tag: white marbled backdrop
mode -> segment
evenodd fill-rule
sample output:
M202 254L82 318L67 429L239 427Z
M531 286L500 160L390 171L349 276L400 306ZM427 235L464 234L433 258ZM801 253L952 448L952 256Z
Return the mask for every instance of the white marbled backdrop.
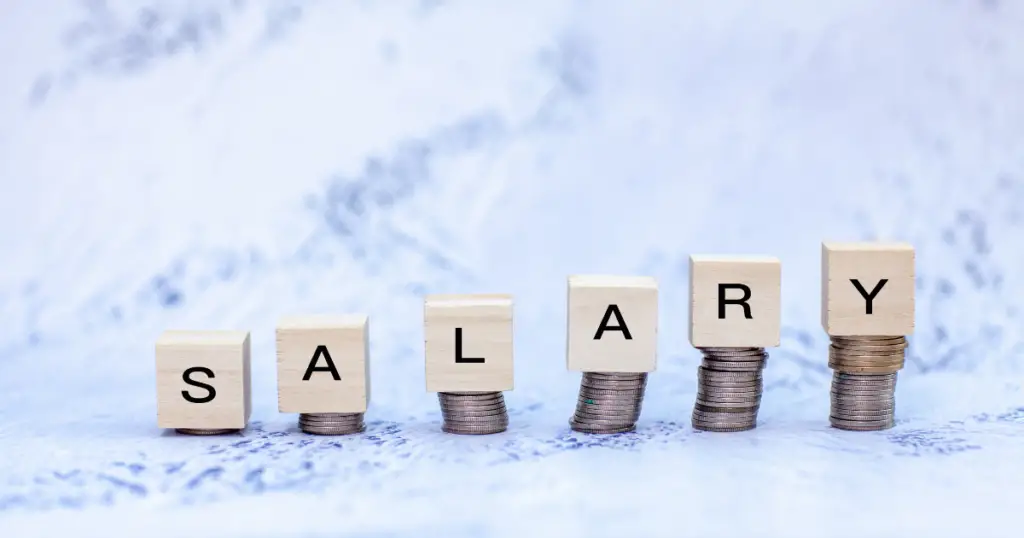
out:
M1013 0L570 1L566 0L6 1L0 9L0 537L105 536L713 537L1018 537L1024 474L1024 2ZM899 425L888 432L855 434L828 429L827 340L819 324L820 240L910 240L918 249L917 329L897 394ZM758 430L732 435L696 434L689 426L698 356L685 339L687 256L696 252L774 254L783 260L784 336L766 371L766 392ZM565 277L571 273L652 274L661 282L660 356L636 434L583 437L567 430L579 380L564 367ZM503 435L470 439L440 433L437 401L423 389L421 296L427 292L512 292L516 298L516 390L507 394L513 426ZM294 417L277 413L272 326L282 314L367 311L372 319L373 399L367 434L351 440L297 434ZM155 428L153 341L164 328L236 328L254 331L253 426L241 436L211 439L171 436Z

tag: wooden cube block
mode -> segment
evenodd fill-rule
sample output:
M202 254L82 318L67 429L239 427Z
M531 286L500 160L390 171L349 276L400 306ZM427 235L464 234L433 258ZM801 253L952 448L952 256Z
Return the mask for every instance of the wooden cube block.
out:
M368 317L364 315L343 316L313 316L289 317L281 320L276 330L279 410L284 413L366 413L370 398Z
M424 309L426 381L427 392L492 392L513 390L513 303L510 295L434 295L426 297Z
M251 413L250 338L248 331L167 331L160 336L156 343L157 416L158 426L162 428L217 429L242 429L246 427Z
M830 336L905 336L913 333L915 306L915 254L912 246L904 243L840 243L824 242L822 248L822 326Z
M690 256L690 315L689 338L692 345L698 347L774 347L779 345L781 328L781 262L775 257Z
M658 310L658 283L653 277L575 275L568 278L567 335L567 367L570 371L587 372L618 372L631 373L652 372L656 369Z

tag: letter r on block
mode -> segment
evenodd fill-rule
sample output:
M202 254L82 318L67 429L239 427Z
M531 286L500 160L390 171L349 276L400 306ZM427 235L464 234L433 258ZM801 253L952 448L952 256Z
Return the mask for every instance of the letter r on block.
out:
M781 262L775 257L736 257L696 255L690 257L690 314L689 337L691 344L696 347L774 347L779 345L781 328Z

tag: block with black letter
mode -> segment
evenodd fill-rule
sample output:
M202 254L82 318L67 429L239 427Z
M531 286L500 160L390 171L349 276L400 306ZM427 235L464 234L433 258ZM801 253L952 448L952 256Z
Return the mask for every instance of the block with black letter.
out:
M714 347L742 347L761 348L778 346L780 342L781 316L781 261L772 257L741 257L696 255L690 257L690 315L689 338L692 345L699 348Z
M830 336L903 336L912 334L914 326L915 254L912 246L904 243L824 242L822 246L822 326Z
M166 331L156 341L157 415L158 427L184 430L238 430L246 427L251 413L250 374L250 337L248 331Z
M514 385L513 366L513 302L511 296L500 294L466 294L462 295L430 295L425 298L424 310L426 386L428 392L498 392L512 390Z
M284 413L366 413L370 398L368 317L364 315L288 316L280 321L276 330L279 410Z
M658 315L658 286L655 278L638 276L573 275L568 278L567 333L567 369L578 372L615 372L644 373L653 372L656 368Z

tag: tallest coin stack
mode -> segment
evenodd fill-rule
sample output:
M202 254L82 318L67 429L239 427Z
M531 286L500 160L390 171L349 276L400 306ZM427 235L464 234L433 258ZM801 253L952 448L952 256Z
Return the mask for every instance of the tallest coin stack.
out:
M828 365L834 372L831 390L830 422L833 427L846 430L863 431L887 430L895 425L895 391L898 372L904 367L908 335L913 334L915 306L915 254L912 246L904 243L862 242L823 242L822 247L822 325L831 340Z
M866 431L884 430L895 426L895 393L897 374L904 365L907 342L904 336L832 336L829 354L829 365L834 371L831 392L831 404L830 421L832 426L843 430Z

